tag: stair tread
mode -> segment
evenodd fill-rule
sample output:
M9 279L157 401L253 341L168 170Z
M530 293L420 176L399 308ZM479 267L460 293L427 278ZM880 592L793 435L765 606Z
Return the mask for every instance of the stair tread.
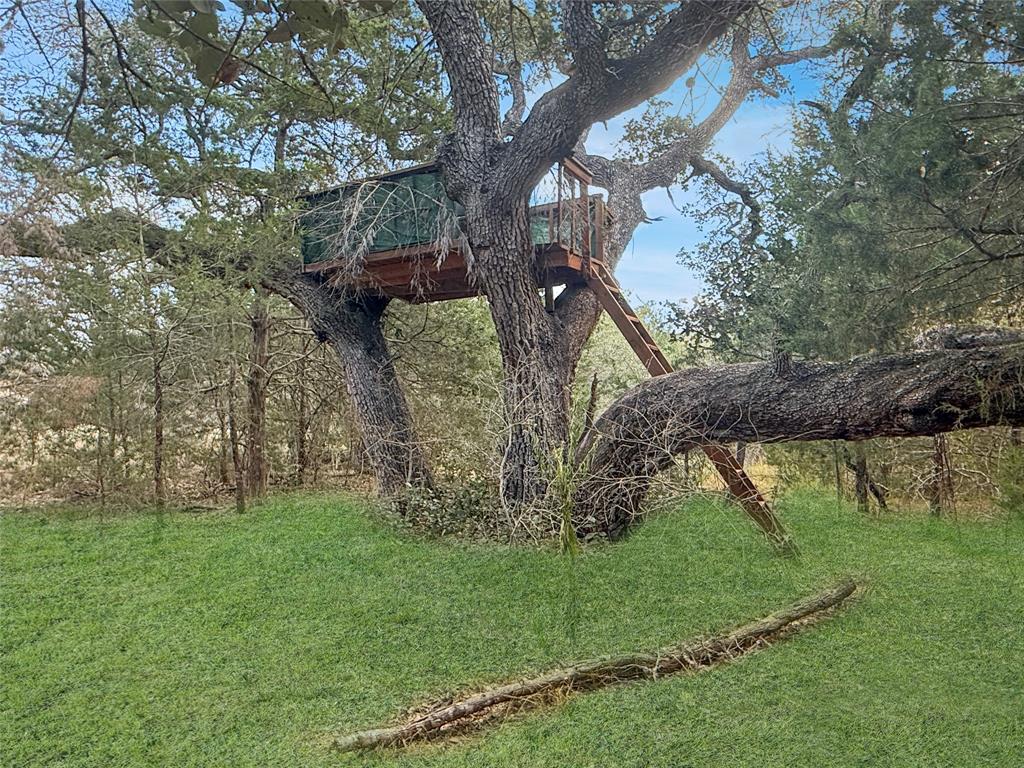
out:
M591 261L592 272L586 279L587 283L595 293L627 342L652 377L671 372L672 368L667 359L636 313L623 296L620 288L605 265L597 259Z

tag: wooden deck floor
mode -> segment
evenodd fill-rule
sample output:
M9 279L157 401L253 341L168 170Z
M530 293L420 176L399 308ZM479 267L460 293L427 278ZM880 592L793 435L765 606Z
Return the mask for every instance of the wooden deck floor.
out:
M363 289L414 303L421 303L464 298L483 294L467 271L465 255L456 247L439 255L435 245L429 245L369 254L364 265L363 272L351 282ZM536 246L538 288L586 282L584 258L561 244L547 244ZM329 273L342 267L338 262L322 262L307 265L304 271Z

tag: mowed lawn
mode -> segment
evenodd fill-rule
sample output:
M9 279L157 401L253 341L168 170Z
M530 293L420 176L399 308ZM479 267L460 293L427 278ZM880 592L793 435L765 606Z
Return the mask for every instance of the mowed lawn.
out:
M5 766L40 766L576 766L1024 766L1024 524L936 521L925 518L866 520L824 495L793 494L779 506L803 550L798 559L776 557L733 506L698 500L655 519L622 544L592 548L575 561L553 552L429 540L394 531L349 497L298 497L275 500L246 515L141 514L103 519L67 513L7 513L2 520L2 681L0 754ZM385 722L425 696L532 672L565 661L612 652L646 649L742 623L831 584L848 572L866 581L863 597L827 621L785 642L714 670L584 694L557 708L526 714L455 744L340 756L327 748L329 734Z

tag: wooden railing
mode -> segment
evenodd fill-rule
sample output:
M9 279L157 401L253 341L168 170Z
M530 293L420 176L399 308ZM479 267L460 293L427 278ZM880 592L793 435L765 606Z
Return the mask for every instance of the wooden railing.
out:
M611 214L601 195L595 194L586 199L577 198L538 205L530 208L531 233L535 232L535 224L539 219L543 224L543 240L535 239L535 245L556 244L588 261L592 258L603 258L604 233L611 220Z

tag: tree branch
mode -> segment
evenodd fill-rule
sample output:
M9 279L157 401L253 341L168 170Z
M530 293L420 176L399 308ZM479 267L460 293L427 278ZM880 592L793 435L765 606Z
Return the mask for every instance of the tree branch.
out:
M743 239L744 243L748 245L753 244L763 231L761 216L761 207L750 187L741 181L730 178L723 169L711 160L700 157L690 157L690 164L693 169L694 175L706 175L713 179L718 186L727 191L737 195L748 209L748 220L750 224L750 230Z
M522 75L522 67L520 61L513 61L509 67L500 66L496 61L493 69L494 73L506 78L512 95L512 103L505 115L501 127L501 134L506 137L513 136L522 125L526 107L525 87Z
M450 82L455 116L455 138L461 144L467 144L459 150L477 159L486 156L487 144L500 142L501 124L498 95L493 76L493 59L483 33L482 23L477 9L470 0L418 0L418 5L428 21L441 55Z
M856 440L880 437L928 436L955 430L999 425L1024 426L1024 342L958 349L943 349L882 356L865 356L837 363L794 362L790 376L776 377L767 365L754 363L685 370L649 380L626 392L601 415L580 455L589 455L589 477L577 492L577 515L581 521L593 516L598 530L623 531L646 497L652 477L672 464L676 455L709 443Z
M603 57L603 36L588 33L586 17L590 12L589 3L569 3L568 25L582 25L582 31L571 31L571 44L576 61L588 63L574 72L567 81L545 94L536 104L504 154L500 174L512 188L526 194L537 182L548 166L570 152L583 132L596 122L606 120L642 103L671 85L679 76L693 65L712 42L725 32L733 21L754 6L753 0L726 0L712 4L692 2L684 4L672 13L662 27L639 53L626 59L606 61L603 67L591 66L599 55L589 48L601 45ZM581 9L572 9L577 5L586 5L586 13Z

